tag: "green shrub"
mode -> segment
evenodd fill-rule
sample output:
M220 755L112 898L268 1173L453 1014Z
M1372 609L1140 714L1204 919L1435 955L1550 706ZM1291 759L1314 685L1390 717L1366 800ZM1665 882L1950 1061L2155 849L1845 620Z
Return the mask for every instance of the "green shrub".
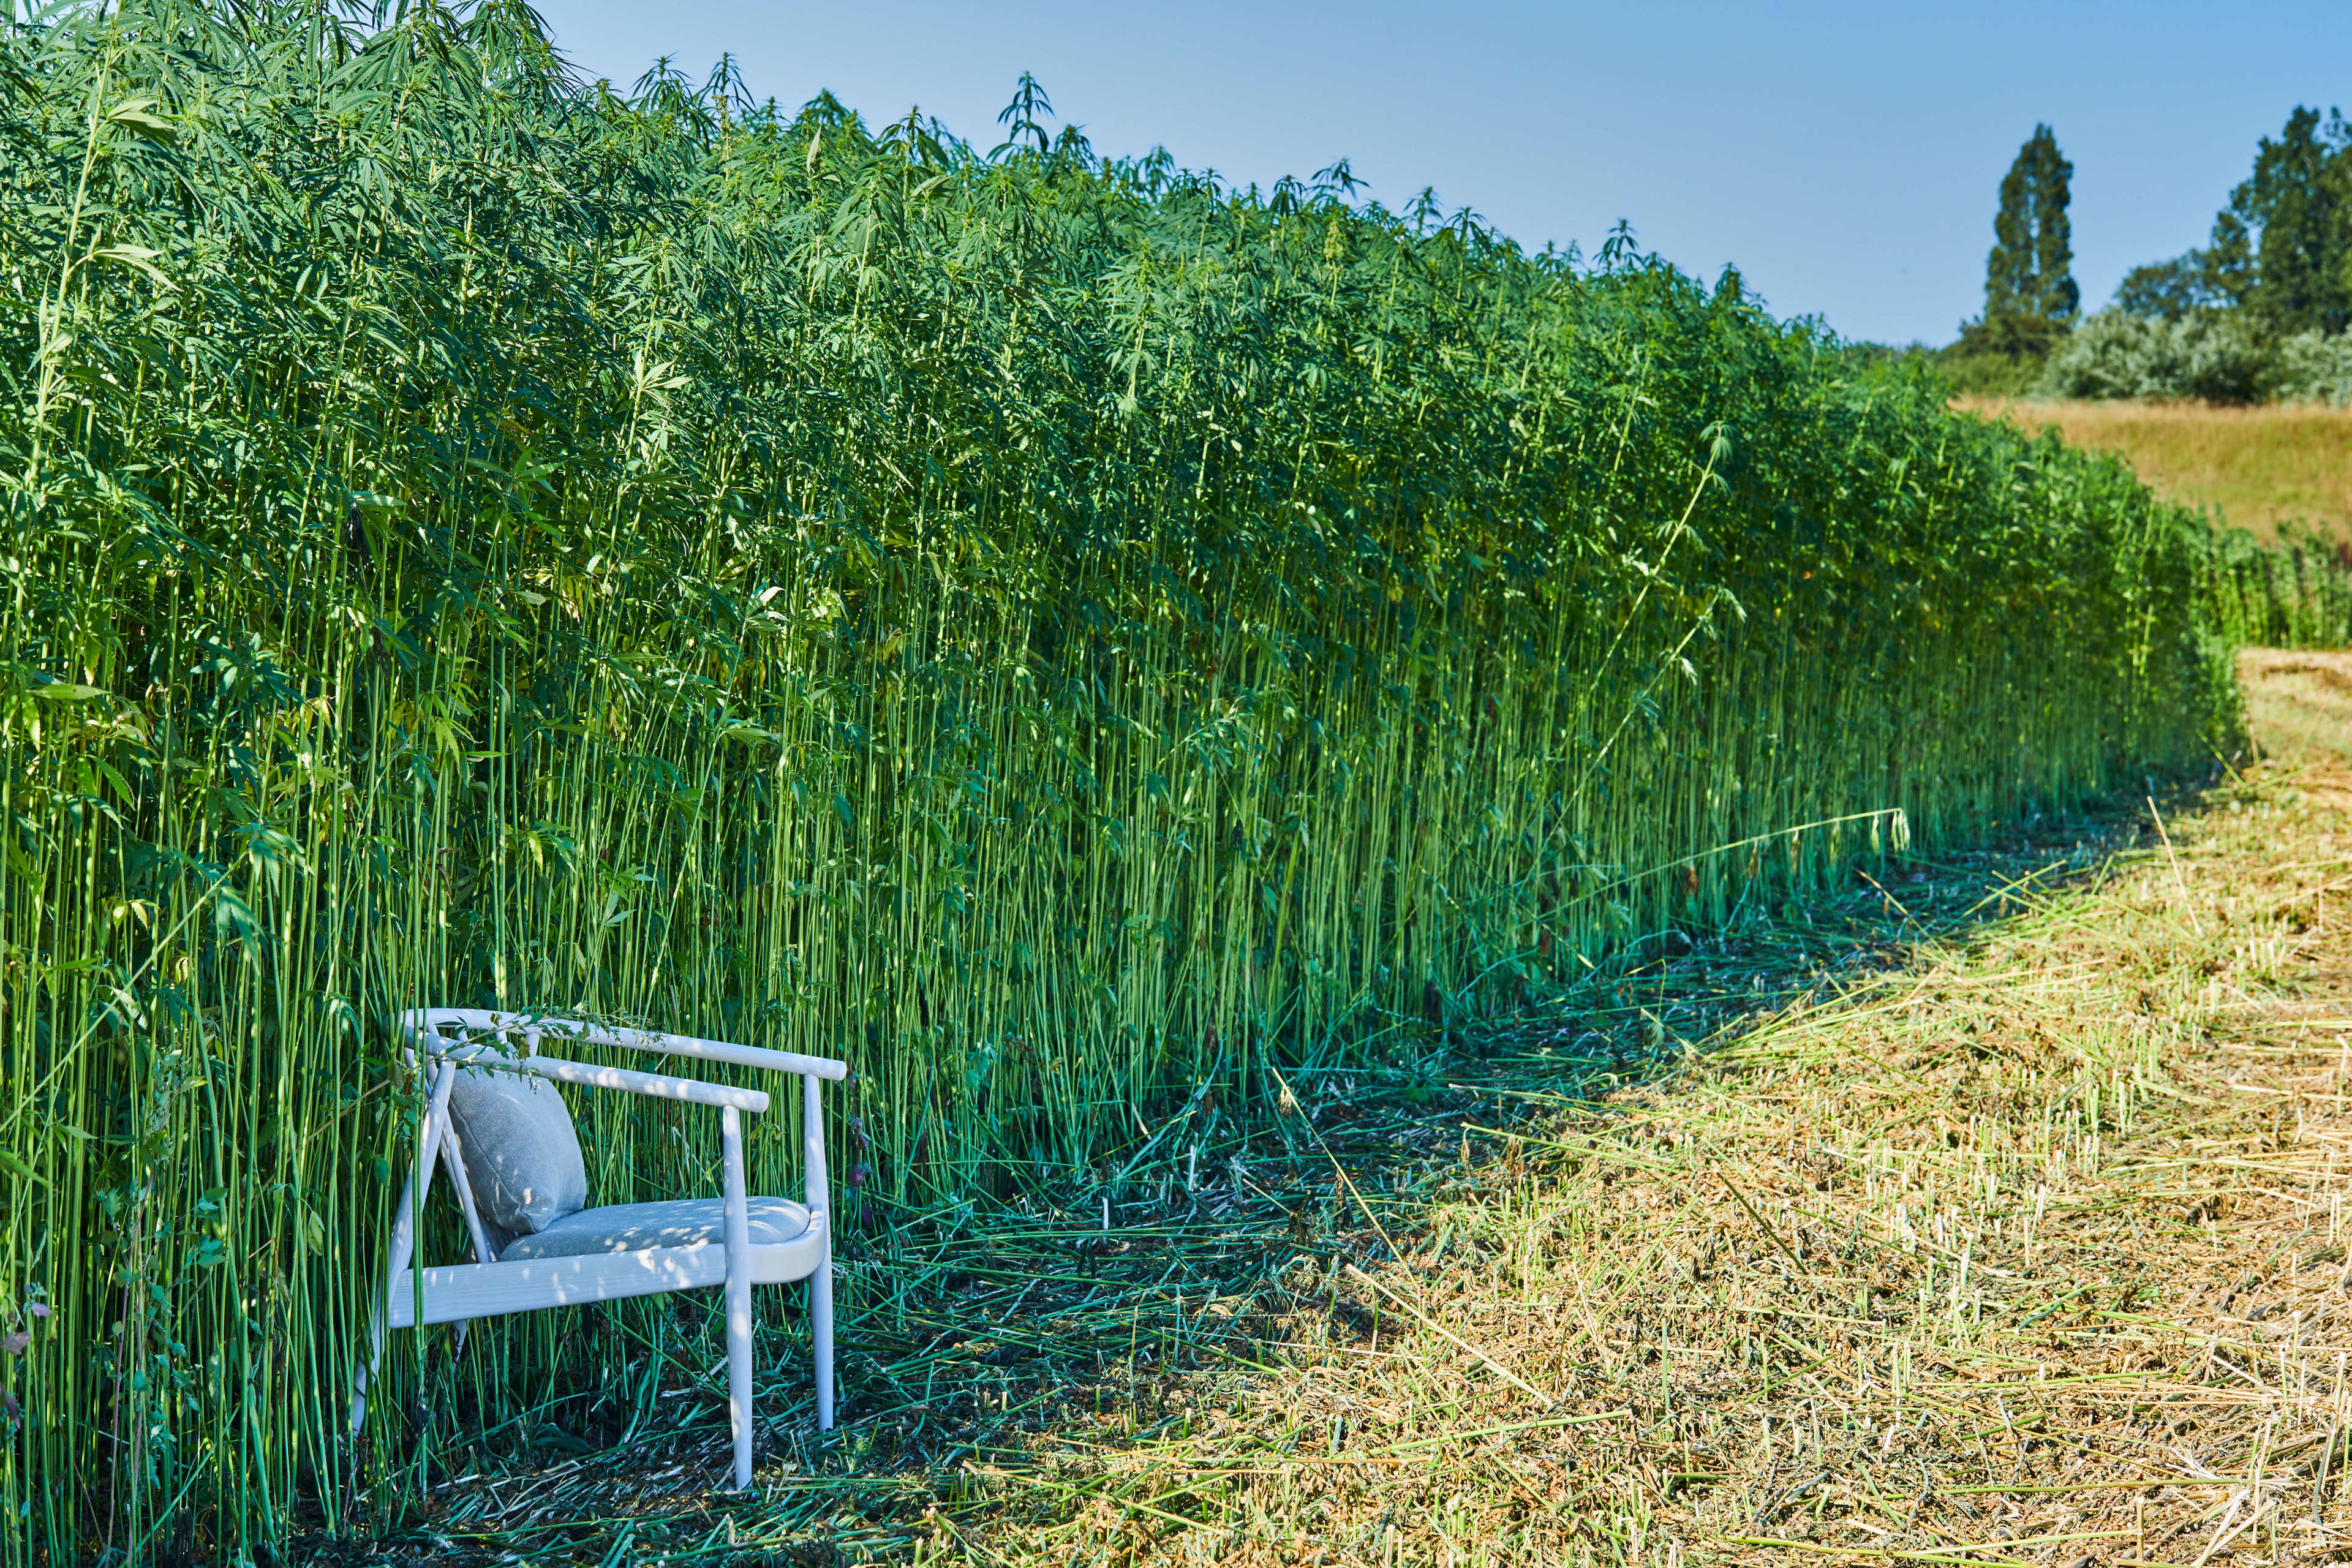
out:
M2276 348L2238 311L2202 309L2173 321L2107 310L2090 316L2062 342L2051 357L2035 389L2040 395L2063 398L2186 400L2230 403L2256 402L2268 395L2278 376Z
M2352 402L2352 335L2307 331L2279 339L2264 332L2251 312L2207 307L2169 319L2111 310L2094 314L2060 343L2030 387L2039 396L2105 400L2134 399L2242 404L2270 400L2341 405ZM1957 379L1960 391L1997 395L2011 389Z
M2279 347L2273 393L2282 401L2345 406L2352 404L2352 332L2332 335L2311 331L2290 336Z
M2012 398L2027 395L2042 381L2045 361L2035 357L1969 352L1966 342L1948 346L1935 355L1933 367L1957 395L1964 397Z

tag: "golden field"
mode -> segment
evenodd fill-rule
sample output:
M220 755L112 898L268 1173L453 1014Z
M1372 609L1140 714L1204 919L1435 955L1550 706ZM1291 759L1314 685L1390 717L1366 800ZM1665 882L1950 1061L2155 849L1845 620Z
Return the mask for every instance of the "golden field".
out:
M2281 522L2298 519L2352 540L2352 409L2303 405L2215 406L2203 405L2021 401L1971 398L1959 400L1959 406L2032 430L2053 426L2071 446L2121 455L2158 493L2186 505L2217 507L2228 522L2245 526L2268 540Z

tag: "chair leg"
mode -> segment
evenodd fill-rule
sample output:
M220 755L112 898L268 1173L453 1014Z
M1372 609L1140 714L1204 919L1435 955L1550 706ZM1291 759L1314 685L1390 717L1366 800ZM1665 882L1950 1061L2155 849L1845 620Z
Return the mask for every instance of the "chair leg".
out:
M739 1491L751 1487L753 1466L752 1389L752 1335L749 1282L747 1278L740 1288L732 1279L727 1286L727 1324L729 1367L729 1400L733 1439L735 1486Z
M742 1490L751 1487L753 1469L752 1321L747 1201L740 1111L729 1105L722 1114L722 1145L725 1240L727 1269L724 1296L729 1366L729 1402L734 1449L736 1489Z
M380 1368L385 1342L385 1292L379 1292L371 1312L366 1363L354 1375L349 1415L349 1432L356 1436L363 1425L369 1392Z
M379 1310L371 1326L369 1354L366 1366L355 1375L349 1414L349 1432L355 1436L361 1431L364 1421L369 1389L380 1365L383 1342L383 1315Z
M384 1286L377 1291L372 1307L366 1364L355 1376L350 1412L350 1431L356 1436L363 1424L368 1393L379 1371L385 1344L387 1299L393 1284L413 1258L416 1178L412 1172L396 1207Z
M372 1309L367 1365L355 1378L350 1414L352 1433L356 1434L363 1422L368 1392L381 1365L385 1338L385 1314L391 1289L415 1258L422 1206L429 1194L447 1121L447 1108L456 1078L456 1064L444 1061L436 1071L420 1129L416 1158L394 1213L383 1288L377 1292ZM452 1159L452 1173L461 1193L467 1189L460 1164ZM465 1199L471 1220L470 1194Z
M835 1424L835 1393L830 1231L828 1225L824 1258L810 1281L816 1404L820 1431L830 1431Z
M818 1268L810 1279L810 1303L819 1431L829 1431L834 1426L835 1399L831 1240L835 1215L830 1205L821 1103L821 1079L806 1073L803 1077L802 1106L807 1205L813 1215L822 1220L824 1229L824 1255Z

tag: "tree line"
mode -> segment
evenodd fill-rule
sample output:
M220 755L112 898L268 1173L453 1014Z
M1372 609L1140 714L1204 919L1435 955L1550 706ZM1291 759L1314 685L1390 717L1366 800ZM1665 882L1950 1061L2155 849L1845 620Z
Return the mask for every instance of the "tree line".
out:
M2037 125L2001 183L1981 315L1963 324L1958 341L1937 355L1962 391L2097 397L2200 398L2218 402L2295 401L2352 404L2352 124L2341 112L2298 106L2277 136L2262 138L2250 172L2218 211L2206 245L2129 270L2109 306L2084 316L2074 277L2068 210L2073 171L2048 125Z

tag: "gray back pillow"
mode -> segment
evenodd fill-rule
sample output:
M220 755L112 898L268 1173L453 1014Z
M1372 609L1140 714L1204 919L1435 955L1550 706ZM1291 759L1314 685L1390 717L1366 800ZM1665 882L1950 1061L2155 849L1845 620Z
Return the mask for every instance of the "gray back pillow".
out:
M465 1067L457 1074L448 1105L477 1209L484 1219L509 1236L532 1234L586 1205L587 1187L583 1157L572 1121L555 1085L539 1076Z

